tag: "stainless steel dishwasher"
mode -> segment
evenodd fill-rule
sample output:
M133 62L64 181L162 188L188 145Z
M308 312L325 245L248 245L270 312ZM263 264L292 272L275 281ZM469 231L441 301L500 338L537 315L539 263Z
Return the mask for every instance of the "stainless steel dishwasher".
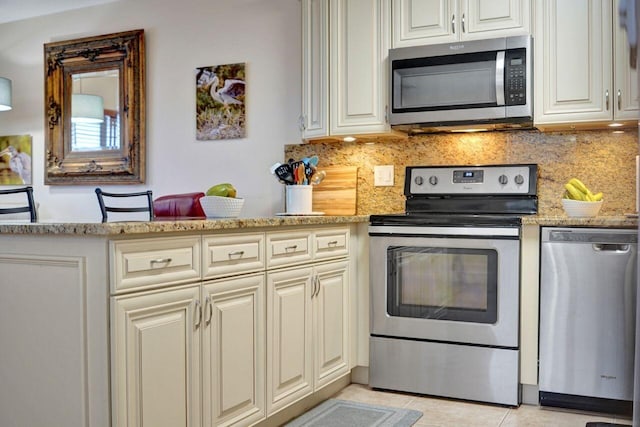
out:
M630 415L632 414L637 262L637 229L569 228L543 227L541 234L539 396L542 405Z

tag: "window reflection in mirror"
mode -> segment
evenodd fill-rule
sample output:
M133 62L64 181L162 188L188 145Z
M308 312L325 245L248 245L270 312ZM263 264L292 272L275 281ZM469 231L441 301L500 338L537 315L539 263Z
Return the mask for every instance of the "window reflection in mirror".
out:
M71 106L72 110L71 121L71 151L120 150L119 79L119 69L73 74L72 79L73 93Z

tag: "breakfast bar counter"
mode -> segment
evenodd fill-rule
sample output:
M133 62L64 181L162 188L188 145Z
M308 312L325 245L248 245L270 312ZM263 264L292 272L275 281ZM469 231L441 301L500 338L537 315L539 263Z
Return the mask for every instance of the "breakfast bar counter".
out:
M30 223L26 221L0 221L0 234L37 234L110 236L184 232L202 232L223 230L267 228L285 226L306 226L338 224L348 224L368 222L369 215L358 215L354 216L288 216L206 219L164 218L153 221L111 222L107 223L93 222L70 222L51 220L40 221L36 223Z

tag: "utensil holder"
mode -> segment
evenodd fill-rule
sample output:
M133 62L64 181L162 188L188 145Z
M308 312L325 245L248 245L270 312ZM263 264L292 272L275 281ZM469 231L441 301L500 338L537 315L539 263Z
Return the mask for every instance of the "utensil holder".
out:
M286 212L289 214L308 214L312 213L312 195L313 185L287 185L285 188L285 194Z

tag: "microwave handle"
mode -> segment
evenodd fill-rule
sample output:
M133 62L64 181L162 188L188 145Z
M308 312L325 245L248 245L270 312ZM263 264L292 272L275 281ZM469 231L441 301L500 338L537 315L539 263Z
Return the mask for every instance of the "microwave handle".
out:
M498 51L496 57L496 70L495 74L496 100L498 106L505 105L505 100L504 93L505 95L504 84L505 55L505 51Z

